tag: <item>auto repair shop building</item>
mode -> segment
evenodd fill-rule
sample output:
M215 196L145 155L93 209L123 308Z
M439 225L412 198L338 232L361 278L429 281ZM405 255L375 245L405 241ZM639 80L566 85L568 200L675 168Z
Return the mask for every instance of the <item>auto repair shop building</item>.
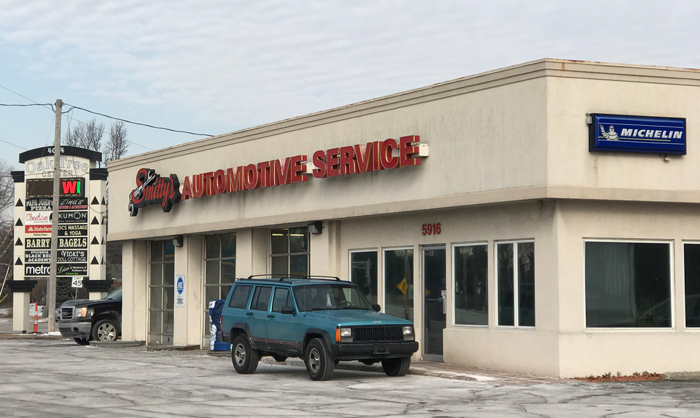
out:
M569 377L620 371L624 373L700 370L700 165L700 148L691 141L700 128L700 74L697 70L544 59L109 162L110 186L108 239L123 243L123 340L146 340L148 344L208 345L207 301L225 297L234 278L263 273L330 275L353 281L386 313L414 320L419 347L418 358L497 369Z

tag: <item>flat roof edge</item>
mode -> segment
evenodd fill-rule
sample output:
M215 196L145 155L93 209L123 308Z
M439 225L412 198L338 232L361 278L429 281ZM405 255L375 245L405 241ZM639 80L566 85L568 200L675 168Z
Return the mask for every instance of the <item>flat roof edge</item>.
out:
M360 116L366 113L374 113L442 98L482 90L516 82L524 82L536 78L550 76L554 77L603 78L607 79L611 76L620 77L619 81L660 82L665 78L674 83L684 79L700 86L700 70L668 67L544 58L476 74L338 107L269 123L211 137L197 140L109 162L107 166L111 171L131 167L165 157L173 157L195 151L202 151L244 141L347 119Z
M153 230L144 230L110 233L107 237L108 242L158 238L189 234L198 234L247 228L266 228L278 225L308 222L312 220L331 220L350 219L364 217L393 215L432 210L449 210L464 207L474 207L499 204L514 204L528 201L547 200L582 200L635 203L700 204L700 190L685 190L677 191L646 189L594 188L589 187L549 185L500 190L486 191L403 202L390 202L364 206L339 208L242 219L235 219L224 222L202 223L183 226L175 226Z

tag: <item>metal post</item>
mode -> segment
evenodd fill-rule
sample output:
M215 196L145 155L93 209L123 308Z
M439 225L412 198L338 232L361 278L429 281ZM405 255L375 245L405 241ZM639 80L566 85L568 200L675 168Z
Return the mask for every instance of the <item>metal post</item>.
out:
M56 282L57 268L58 224L60 184L60 141L61 129L62 99L56 99L56 123L55 128L54 151L53 193L52 216L50 264L50 275L48 285L48 332L55 332L55 327L56 292L57 288Z

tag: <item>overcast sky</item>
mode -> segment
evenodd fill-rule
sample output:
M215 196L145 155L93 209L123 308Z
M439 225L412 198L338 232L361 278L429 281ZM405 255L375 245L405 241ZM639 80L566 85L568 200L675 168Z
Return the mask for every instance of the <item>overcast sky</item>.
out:
M700 68L700 1L582 1L468 1L380 1L329 1L136 0L98 1L0 0L0 104L52 103L59 98L69 104L126 119L169 128L216 135L541 58L560 58L625 63ZM42 107L14 108L0 107L0 158L20 169L18 153L53 143L53 112ZM127 125L131 155L203 138ZM62 118L62 127L90 120L94 116L75 109ZM110 119L96 117L108 127Z

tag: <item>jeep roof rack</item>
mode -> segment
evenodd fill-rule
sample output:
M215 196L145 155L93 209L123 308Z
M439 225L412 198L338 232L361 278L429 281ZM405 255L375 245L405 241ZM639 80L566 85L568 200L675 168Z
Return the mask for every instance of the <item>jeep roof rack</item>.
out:
M341 281L341 279L336 276L313 275L313 276L306 275L301 275L289 274L285 275L267 274L257 274L255 275L251 275L246 278L237 278L236 281L241 280L273 280L277 279L281 282L287 279L297 279L320 280L324 280Z

